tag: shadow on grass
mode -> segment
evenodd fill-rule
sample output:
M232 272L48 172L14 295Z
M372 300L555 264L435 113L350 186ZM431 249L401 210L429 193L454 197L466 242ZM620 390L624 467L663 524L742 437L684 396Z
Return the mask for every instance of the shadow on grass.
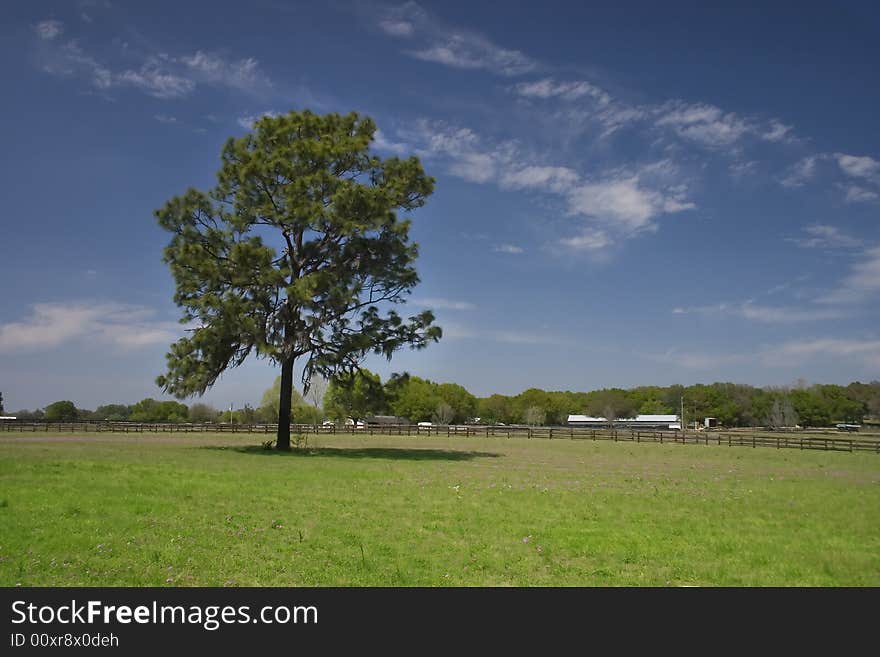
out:
M435 449L375 448L343 448L327 447L305 448L294 448L289 451L280 451L273 449L266 449L259 445L249 445L247 446L202 446L198 449L205 449L238 452L244 454L268 457L294 457L303 458L316 456L348 458L353 459L375 459L408 460L418 461L423 460L438 460L461 461L472 460L476 458L498 458L501 454L488 452Z

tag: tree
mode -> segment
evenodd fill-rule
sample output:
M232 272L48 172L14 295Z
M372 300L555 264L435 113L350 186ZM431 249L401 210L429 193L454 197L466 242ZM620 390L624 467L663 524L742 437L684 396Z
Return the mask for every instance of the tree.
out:
M127 421L129 418L132 410L131 406L120 404L108 404L97 407L93 414L96 420L102 420L118 422Z
M188 417L190 422L197 423L211 423L217 421L217 420L221 413L218 409L208 404L202 403L195 403L189 407Z
M452 422L455 414L455 411L451 405L446 402L441 401L436 408L433 417L433 421L438 424L447 425Z
M307 387L307 391L305 396L318 412L323 406L325 397L329 383L327 379L317 374L311 378Z
M536 406L532 406L525 410L524 419L525 423L531 426L538 426L544 424L546 417L546 412L542 407Z
M392 383L394 376L388 384L393 393L392 399L388 401L389 408L394 415L407 418L413 422L428 421L432 419L439 403L444 400L438 395L436 384L416 376L405 375Z
M185 422L189 414L189 408L184 404L172 401L167 401L161 402L151 398L147 398L142 400L133 406L129 418L130 421L144 423L154 422L158 423L163 422L176 423Z
M44 417L47 422L69 422L74 421L78 418L77 410L73 402L68 400L57 401L48 405L45 409L44 413Z
M774 400L766 420L766 424L772 428L795 427L798 423L798 415L789 397L785 396Z
M624 390L616 389L606 389L598 391L592 394L588 407L590 413L604 417L611 426L618 418L634 416L636 409L635 403L629 397Z
M384 410L385 406L384 390L379 376L365 369L360 369L352 373L338 376L330 380L325 398L325 404L329 413L338 420L344 420L349 417L356 422L368 416L379 413Z
M0 414L4 413L3 398L2 392L0 392Z
M282 377L278 375L273 382L272 386L263 392L257 415L260 420L267 423L272 423L277 422L279 416L280 400L279 399L282 381ZM290 408L294 409L305 404L305 402L299 392L295 389L291 387L290 396Z
M295 360L305 358L302 377L304 389L315 374L330 378L355 372L368 352L391 358L395 351L406 346L419 349L442 337L430 310L405 320L389 306L402 302L419 280L414 264L419 248L409 241L410 220L398 220L397 212L420 208L435 188L416 157L381 159L368 151L377 127L371 119L354 113L318 115L305 111L257 120L252 133L225 143L217 185L207 192L191 189L155 212L160 226L174 234L164 253L176 283L175 302L184 309L183 322L197 322L190 335L173 344L167 356L167 372L156 380L163 389L180 397L201 394L215 383L223 371L242 364L251 353L281 366L277 449L290 450L290 400Z

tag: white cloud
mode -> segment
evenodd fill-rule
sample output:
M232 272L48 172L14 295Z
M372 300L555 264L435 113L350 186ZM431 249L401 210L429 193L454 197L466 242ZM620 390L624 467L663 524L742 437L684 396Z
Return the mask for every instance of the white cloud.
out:
M608 104L612 98L600 88L586 81L557 82L551 78L545 78L537 81L520 83L513 87L513 91L519 96L545 99L557 97L567 100L575 100L585 97L589 97L602 104Z
M62 34L64 30L63 22L56 20L44 20L37 24L34 29L38 36L43 40L50 41L56 38Z
M556 193L561 193L571 189L580 179L579 175L573 170L567 167L541 166L529 166L519 169L505 172L501 175L499 183L502 188L509 189L534 189L549 190Z
M465 69L480 69L507 76L521 75L535 69L537 64L520 51L501 48L484 37L472 33L455 32L447 34L439 41L423 49L409 52L411 56L421 60L443 64L451 67Z
M154 115L154 119L162 123L168 124L172 124L177 122L177 118L169 115L158 114Z
M875 366L880 366L880 340L869 339L820 338L816 339L796 340L787 342L773 349L769 350L764 354L765 360L768 364L777 366L782 364L795 365L811 359L818 358L852 359L864 364Z
M233 61L229 61L218 55L199 50L192 55L180 57L180 61L187 67L192 74L202 81L226 86L243 91L252 92L263 91L272 86L272 82L261 70L258 61L251 57Z
M256 114L247 114L242 116L237 119L237 123L243 128L250 130L258 120L264 117L276 117L280 115L278 112L269 110Z
M817 163L822 159L824 159L824 155L819 154L805 157L790 167L786 176L780 181L783 186L791 188L800 187L815 177L817 170Z
M652 219L661 214L674 213L695 208L694 204L685 199L686 190L678 185L662 186L644 181L640 173L633 174L619 174L600 181L592 182L575 187L568 194L569 213L573 215L583 215L613 225L630 234L646 229L654 229Z
M68 303L42 303L34 304L30 315L18 321L0 324L0 353L10 354L50 350L74 341L83 342L94 345L107 345L125 350L156 344L169 344L179 337L184 327L174 322L154 320L155 311L141 306L103 302L99 303L72 302Z
M390 141L381 130L377 129L374 134L373 145L376 149L393 153L399 155L403 154L410 150L409 146L404 143Z
M392 36L399 37L407 37L412 36L415 31L415 26L411 22L404 20L384 20L379 22L379 27L386 33Z
M601 250L613 244L613 240L609 237L605 231L589 229L576 236L559 240L559 244L564 247L577 251L584 251L588 252Z
M733 112L725 113L720 108L706 104L690 104L679 101L675 101L662 106L657 110L658 116L655 124L672 128L681 138L712 147L728 146L737 141L750 130L750 126Z
M841 153L835 153L834 155L841 170L849 176L871 180L880 178L880 162L869 156L854 156Z
M398 38L418 39L423 46L405 52L414 58L462 69L484 70L500 75L511 76L533 71L537 66L536 62L518 50L502 48L483 35L473 32L451 28L432 17L416 2L408 2L398 7L387 8L378 23L379 28L388 35Z
M440 157L449 160L448 170L453 175L478 184L493 183L506 190L526 189L562 197L567 207L568 216L584 218L590 222L603 224L603 230L597 231L595 226L579 235L562 241L562 245L578 250L599 249L613 242L616 236L631 237L642 231L657 229L653 221L658 216L693 209L696 205L687 198L687 189L675 165L668 158L632 169L619 168L587 180L571 167L525 163L538 159L524 152L517 142L509 141L493 144L487 143L470 129L453 127L443 123L421 120L406 135L417 147L419 155L426 157Z
M860 247L864 244L862 240L843 233L833 225L814 224L805 227L803 232L807 233L808 237L787 238L785 240L793 243L802 248L837 249L847 249Z
M713 305L686 308L680 307L673 309L672 313L677 315L696 314L720 317L738 317L757 322L774 324L785 323L795 323L836 319L847 316L842 311L825 308L817 308L786 306L773 306L761 305L749 302L734 304L728 304L724 303Z
M789 141L791 138L792 126L786 125L775 119L770 121L770 125L766 131L761 134L761 138L767 141L776 142Z
M123 87L135 88L153 97L161 99L177 99L191 94L199 83L224 85L248 93L257 93L272 87L272 82L260 70L258 62L253 57L230 62L218 56L200 51L191 56L174 57L164 53L148 56L139 68L115 68L104 64L84 51L75 40L60 45L51 37L47 37L52 31L48 28L38 33L46 43L40 51L42 69L51 74L68 76L79 75L89 80L90 84L100 91Z
M416 298L411 300L412 303L419 306L449 310L475 310L477 306L470 302L451 300L443 298L433 298Z
M493 247L493 251L496 252L508 254L521 254L525 251L523 248L515 245L504 243L506 244L500 244Z
M861 260L852 265L849 273L840 283L838 288L818 299L821 303L854 303L861 302L880 294L880 246L875 246L864 251L860 256Z
M873 190L856 185L843 185L842 187L846 190L845 201L849 203L865 203L874 202L880 199L880 194Z
M127 85L135 87L154 97L161 99L170 99L183 97L191 93L195 87L194 82L187 78L170 73L162 69L154 62L148 62L137 71L127 70L114 76L108 76L100 87L105 88L116 85L123 86Z

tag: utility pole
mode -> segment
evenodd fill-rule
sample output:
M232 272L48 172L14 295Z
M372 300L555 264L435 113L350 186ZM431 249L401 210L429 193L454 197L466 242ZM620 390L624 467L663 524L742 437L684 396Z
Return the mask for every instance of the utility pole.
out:
M684 411L683 394L681 397L681 409L680 424L683 435L685 435L686 429Z

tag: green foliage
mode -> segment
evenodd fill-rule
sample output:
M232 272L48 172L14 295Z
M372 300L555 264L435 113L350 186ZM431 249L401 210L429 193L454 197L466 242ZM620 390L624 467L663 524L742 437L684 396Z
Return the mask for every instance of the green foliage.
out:
M435 180L426 176L417 157L381 159L369 151L376 127L372 120L354 113L318 115L305 111L259 119L252 133L225 143L217 186L205 192L192 189L172 199L155 213L160 226L173 234L163 256L176 282L175 302L184 310L182 321L197 323L191 334L172 345L167 357L167 373L156 379L160 387L180 397L206 391L226 369L240 365L251 354L271 360L290 373L295 360L304 356L303 384L317 374L328 378L354 372L369 352L389 357L401 347L423 348L442 336L429 310L404 320L395 310L379 311L403 300L419 280L413 265L419 248L409 240L410 221L398 219L397 212L419 209L433 191Z
M78 412L73 402L68 400L58 401L49 404L45 409L44 419L48 422L69 422L78 420Z
M93 413L93 417L100 422L104 420L120 422L128 420L132 410L132 406L121 404L109 404L98 406Z
M202 403L195 403L189 407L188 414L189 421L193 423L211 423L217 421L221 413L219 410L208 404Z
M330 380L325 397L325 408L330 416L338 420L352 419L356 422L368 416L382 413L386 407L385 396L380 377L366 369L362 369L353 373L335 377Z
M188 421L189 410L186 405L178 402L170 401L161 402L151 398L146 398L133 406L129 417L129 421L142 423L182 423Z
M281 375L275 378L271 387L265 390L262 396L260 405L256 412L255 416L258 421L271 424L279 422L279 413L281 382ZM302 413L302 409L308 406L301 395L295 388L291 390L291 415L293 421L298 422L297 415Z
M633 417L636 413L637 407L635 401L629 396L625 390L615 388L602 390L591 393L586 407L590 414L603 417L612 422L620 418L626 418Z

